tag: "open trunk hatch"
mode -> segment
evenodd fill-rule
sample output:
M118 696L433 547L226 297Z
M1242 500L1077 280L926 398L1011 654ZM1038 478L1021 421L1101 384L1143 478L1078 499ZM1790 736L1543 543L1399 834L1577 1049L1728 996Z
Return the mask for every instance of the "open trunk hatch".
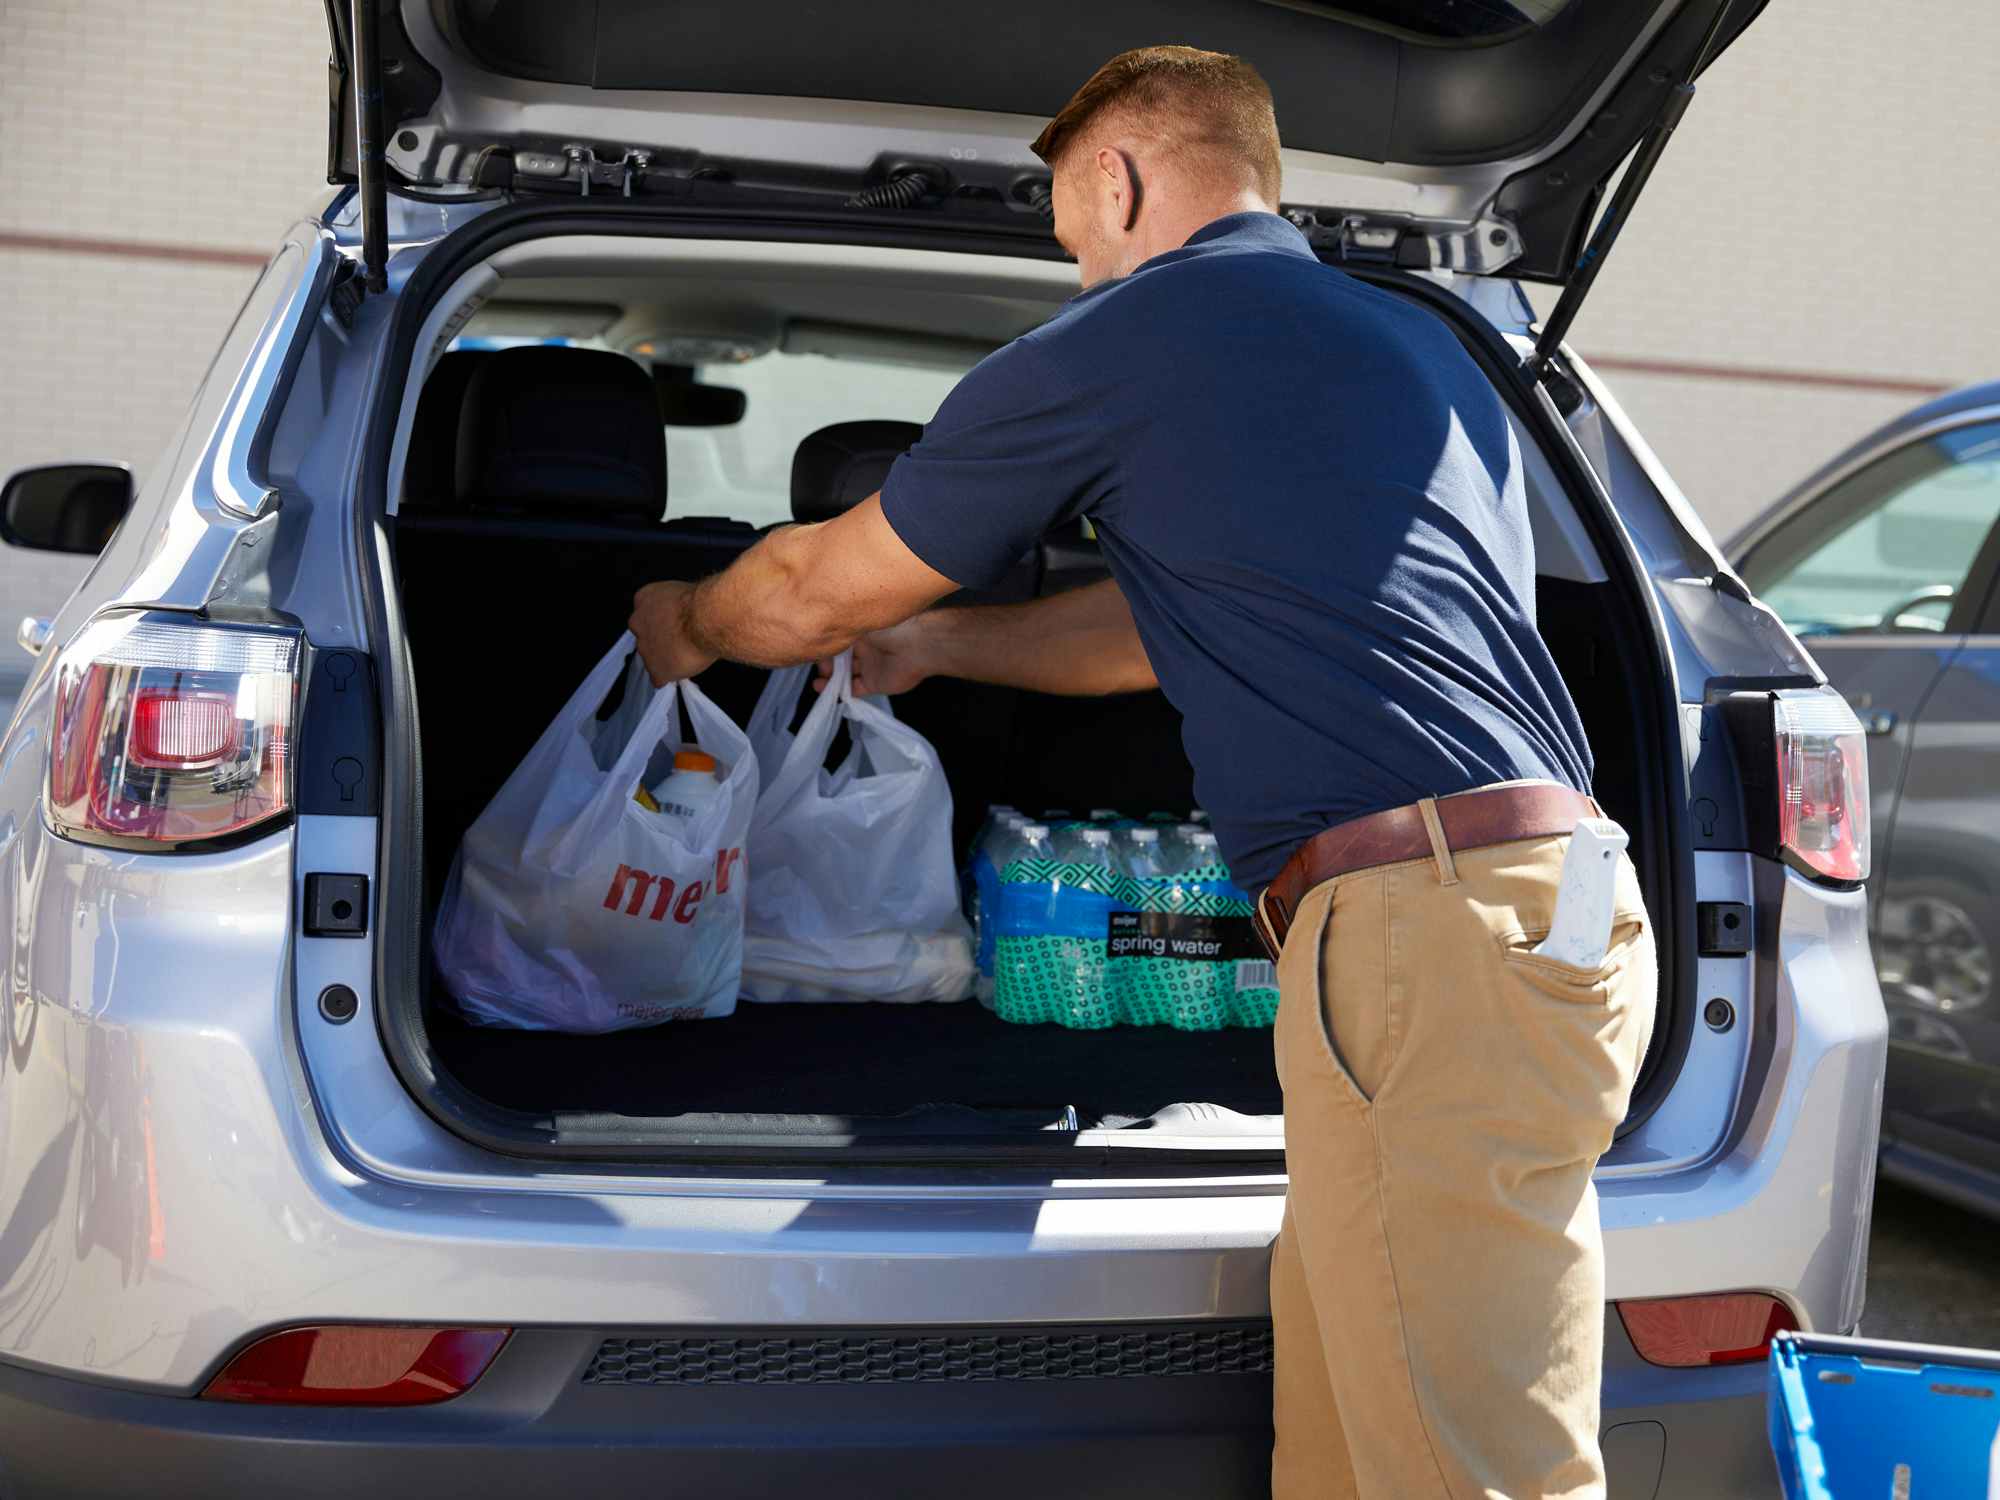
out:
M1026 148L1038 127L1104 59L1131 46L1171 40L1248 57L1271 82L1300 206L1423 229L1395 246L1400 264L1445 263L1564 283L1579 269L1584 233L1608 179L1691 78L1762 10L1758 0L1191 0L1165 16L1140 0L1019 0L1003 13L929 0L878 0L866 6L802 6L787 0L585 0L561 7L507 0L327 0L332 39L329 176L341 182L379 159L390 183L472 191L482 186L623 195L686 194L691 184L731 183L747 193L821 192L836 203L914 161L937 170L923 206L1039 212L1045 171ZM356 73L379 83L380 128L362 130L381 154L357 148Z

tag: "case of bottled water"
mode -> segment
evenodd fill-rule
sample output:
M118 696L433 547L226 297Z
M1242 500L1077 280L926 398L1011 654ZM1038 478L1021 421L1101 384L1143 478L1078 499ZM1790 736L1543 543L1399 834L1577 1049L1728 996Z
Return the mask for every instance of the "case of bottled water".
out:
M1092 1029L1128 1023L1207 1031L1229 1026L1268 1027L1275 1018L1278 997L1274 969L1257 944L1251 924L1252 902L1230 877L1204 816L1155 812L1142 821L1107 808L1093 809L1087 821L1062 810L1031 824L1010 808L995 807L972 847L967 868L968 902L978 936L980 996L1005 1020Z

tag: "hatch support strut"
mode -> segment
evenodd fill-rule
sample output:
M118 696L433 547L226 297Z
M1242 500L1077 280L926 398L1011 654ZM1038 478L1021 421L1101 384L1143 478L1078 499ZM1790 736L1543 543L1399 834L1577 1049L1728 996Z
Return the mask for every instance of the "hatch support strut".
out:
M382 139L382 72L378 30L378 0L352 0L351 11L356 137L356 165L362 224L362 286L369 294L386 291L387 217L384 146Z
M1633 207L1695 92L1694 81L1713 54L1734 0L1721 0L1684 77L1673 86L1637 147L1606 209L1598 220L1571 277L1561 293L1523 367L1531 380L1548 381L1551 374L1551 363Z

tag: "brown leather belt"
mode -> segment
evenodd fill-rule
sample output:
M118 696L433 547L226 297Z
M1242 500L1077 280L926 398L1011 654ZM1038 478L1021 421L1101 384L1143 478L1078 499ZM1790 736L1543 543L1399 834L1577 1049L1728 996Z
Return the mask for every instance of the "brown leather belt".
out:
M1377 812L1331 827L1300 845L1258 900L1253 926L1274 961L1303 898L1312 888L1345 873L1432 855L1432 844L1420 803ZM1482 788L1437 799L1434 803L1447 849L1463 851L1528 839L1570 834L1579 818L1600 815L1596 803L1582 793L1551 783L1526 783Z

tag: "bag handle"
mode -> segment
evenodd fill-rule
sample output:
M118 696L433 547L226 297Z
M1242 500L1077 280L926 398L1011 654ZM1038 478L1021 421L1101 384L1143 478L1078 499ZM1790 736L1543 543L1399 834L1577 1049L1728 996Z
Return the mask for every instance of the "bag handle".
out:
M921 733L897 717L885 697L849 698L843 709L851 733L858 743L892 748L912 763L911 769L920 771L940 764L935 749ZM876 775L894 775L902 772L885 772L878 769Z
M571 855L580 847L592 847L622 812L655 747L664 739L666 725L679 700L679 683L659 687L584 811L565 828L551 847L550 863L559 870L567 867ZM625 667L624 657L637 644L633 635L627 631L565 709L558 722L571 732L601 703L616 675ZM573 714L579 702L586 704L583 714Z
M585 719L593 717L608 695L613 684L627 667L627 658L636 650L636 638L629 630L624 633L586 677L558 714L545 738L551 736L559 729L567 732L581 726Z
M790 744L762 796L773 808L783 805L818 772L835 737L844 707L851 700L852 658L850 649L835 658L828 682ZM787 668L789 673L804 674L810 667Z
M790 722L810 666L798 665L770 670L765 686L742 727L753 743L788 735Z

